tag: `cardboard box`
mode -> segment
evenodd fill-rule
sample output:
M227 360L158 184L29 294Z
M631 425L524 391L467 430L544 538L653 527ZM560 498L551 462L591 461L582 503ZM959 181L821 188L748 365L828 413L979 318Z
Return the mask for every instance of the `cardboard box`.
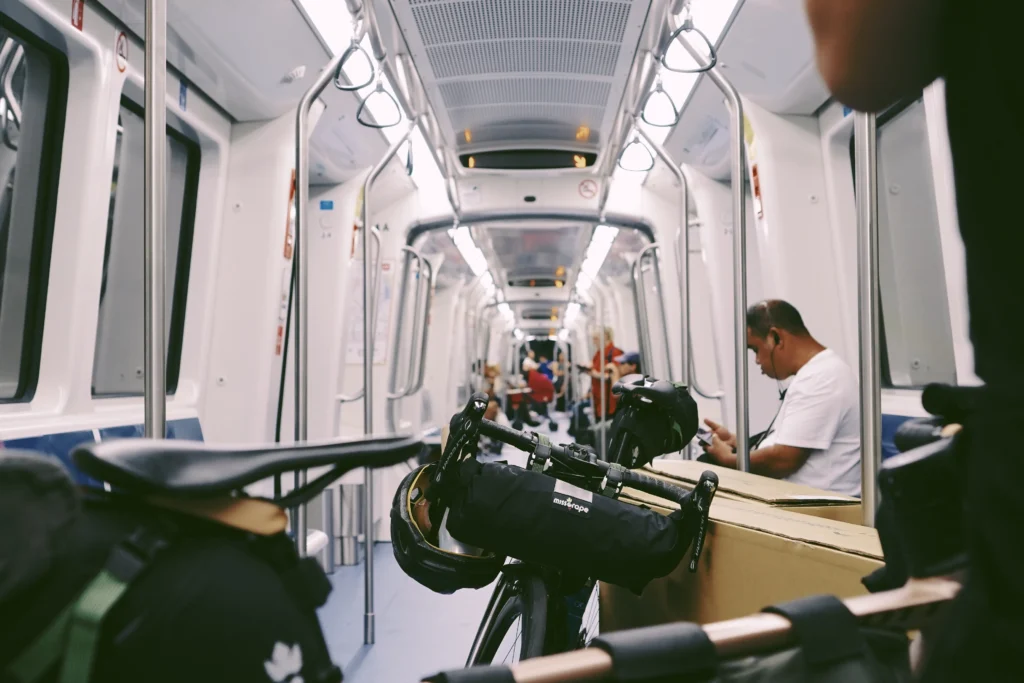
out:
M719 489L715 498L747 501L789 511L855 524L862 524L863 518L860 500L856 498L818 489L805 485L749 473L693 460L668 460L660 459L643 468L646 473L689 488L696 484L702 472L709 469L719 476Z
M623 588L601 583L600 621L602 633L676 621L689 621L703 624L748 615L772 604L823 593L844 598L867 593L860 579L883 565L882 548L876 531L872 528L785 510L763 504L717 496L711 506L709 532L696 574L688 573L689 555L685 558L671 575L650 583L639 598ZM667 515L663 500L626 488L621 500L646 505Z

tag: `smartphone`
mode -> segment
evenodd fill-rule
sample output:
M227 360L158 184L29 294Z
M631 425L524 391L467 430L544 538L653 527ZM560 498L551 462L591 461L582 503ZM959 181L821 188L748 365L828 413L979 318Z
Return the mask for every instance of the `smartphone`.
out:
M704 426L700 426L696 434L696 439L706 446L711 446L712 442L712 438L713 432L708 428Z

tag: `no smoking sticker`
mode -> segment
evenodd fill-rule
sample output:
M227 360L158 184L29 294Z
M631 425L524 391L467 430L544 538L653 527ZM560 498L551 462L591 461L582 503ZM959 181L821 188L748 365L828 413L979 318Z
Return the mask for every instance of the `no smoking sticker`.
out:
M122 73L126 71L128 56L128 43L126 35L123 31L118 33L115 44L115 55L117 70Z
M595 180L587 179L581 182L578 189L580 196L586 199L591 199L597 196L598 186Z

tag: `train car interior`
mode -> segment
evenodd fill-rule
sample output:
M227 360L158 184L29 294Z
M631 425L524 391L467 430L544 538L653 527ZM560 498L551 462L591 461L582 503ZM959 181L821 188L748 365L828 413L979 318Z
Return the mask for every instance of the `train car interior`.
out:
M0 0L0 528L12 530L0 550L0 679L16 681L198 680L398 682L744 680L743 666L780 666L766 680L820 680L768 660L767 651L815 661L815 629L865 654L848 680L907 680L923 653L921 636L959 592L966 554L948 465L977 377L944 81L940 78L874 112L855 110L833 95L821 68L806 0ZM148 531L173 519L174 534L147 546ZM863 634L876 626L893 639L885 649Z

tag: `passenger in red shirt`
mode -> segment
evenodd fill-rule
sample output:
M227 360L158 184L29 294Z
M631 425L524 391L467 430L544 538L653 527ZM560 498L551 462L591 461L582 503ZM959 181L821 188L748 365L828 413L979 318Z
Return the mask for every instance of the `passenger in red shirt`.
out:
M604 418L609 418L614 415L617 403L617 397L610 392L613 384L613 373L612 366L616 365L615 359L623 354L622 350L615 346L613 331L610 327L606 327L604 337L605 380L604 384L605 388L603 397L601 390L601 352L597 351L592 359L591 370L592 383L591 402L595 422L600 422L602 418L602 405L607 404L607 412ZM592 344L595 349L601 349L601 335L599 331L594 331L592 338ZM608 398L606 402L602 399Z
M524 422L533 426L540 424L531 420L527 406L536 411L538 415L549 419L549 425L552 430L557 429L557 424L550 420L548 405L554 398L554 386L549 378L539 372L539 364L533 359L529 357L523 360L522 368L527 380L527 384L531 391L528 395L528 400L520 403L516 422L520 425ZM522 427L512 424L517 429Z
M530 398L535 403L547 404L554 399L554 387L552 382L547 376L540 372L537 362L531 359L527 359L524 363L524 369L528 370L527 382L532 391ZM527 367L528 363L531 367Z

